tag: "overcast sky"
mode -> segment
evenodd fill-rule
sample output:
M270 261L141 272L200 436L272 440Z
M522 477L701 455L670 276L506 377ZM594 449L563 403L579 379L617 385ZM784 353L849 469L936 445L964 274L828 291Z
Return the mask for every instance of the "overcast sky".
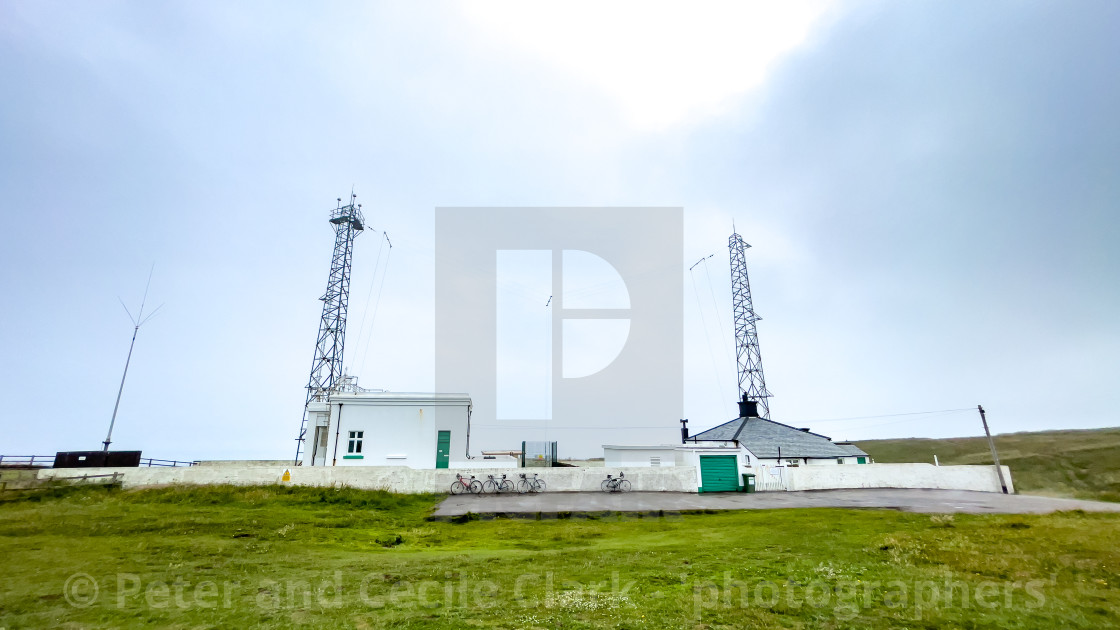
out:
M64 2L0 1L0 353L6 404L0 415L0 455L100 448L111 414L133 326L117 298L135 311L154 263L148 306L166 305L140 332L114 433L114 447L175 459L288 458L294 451L333 241L326 213L354 187L371 226L356 243L347 363L365 386L423 392L433 388L433 215L438 206L683 206L685 268L714 253L685 276L685 415L697 431L733 417L735 386L727 243L733 221L745 240L773 419L845 439L974 435L981 430L975 411L899 416L893 414L985 407L996 432L1120 425L1120 294L1120 2L882 2L750 3L490 3ZM592 433L560 445L561 454L594 454L598 443ZM479 448L513 448L523 437L491 434Z

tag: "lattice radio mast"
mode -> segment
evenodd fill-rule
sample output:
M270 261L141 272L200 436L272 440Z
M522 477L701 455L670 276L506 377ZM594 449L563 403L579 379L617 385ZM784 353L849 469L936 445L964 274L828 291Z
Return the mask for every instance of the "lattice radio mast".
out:
M324 303L314 356L310 374L304 411L297 442L297 448L294 465L299 465L306 437L308 416L307 407L312 401L327 401L332 389L342 378L343 361L353 244L358 233L364 230L364 221L360 204L355 204L356 196L352 192L349 203L343 206L339 197L337 207L331 213L329 220L335 232L335 242L330 272L325 294L320 298Z
M756 322L762 319L755 314L751 296L745 254L745 249L750 247L733 228L733 233L729 239L731 270L733 307L739 392L742 400L758 402L759 417L769 419L768 399L771 395L766 387L757 335Z

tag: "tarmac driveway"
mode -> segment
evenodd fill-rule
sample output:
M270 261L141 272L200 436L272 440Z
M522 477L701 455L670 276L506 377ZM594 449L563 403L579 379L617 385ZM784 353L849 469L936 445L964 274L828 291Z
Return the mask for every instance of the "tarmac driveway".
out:
M451 496L442 502L434 514L435 518L447 518L469 513L526 517L563 513L595 513L624 512L649 513L703 510L730 510L820 507L843 508L881 508L923 513L1045 513L1067 510L1102 511L1120 512L1120 504L1094 501L956 490L906 489L841 489L816 491L749 493L710 493L636 492L607 494L602 492L565 492L517 495L467 495Z

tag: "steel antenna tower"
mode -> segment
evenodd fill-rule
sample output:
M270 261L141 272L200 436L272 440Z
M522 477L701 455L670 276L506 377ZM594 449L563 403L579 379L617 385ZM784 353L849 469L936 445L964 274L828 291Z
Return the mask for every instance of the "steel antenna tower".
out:
M733 228L733 233L729 239L733 309L739 391L742 400L752 400L758 403L760 417L769 419L768 399L771 395L766 387L763 371L756 327L756 322L762 320L755 313L751 296L745 254L745 249L750 247Z
M312 401L328 401L332 388L342 379L343 359L353 246L354 240L360 231L364 231L364 220L361 210L361 204L356 204L356 195L352 192L348 205L342 205L339 197L337 207L331 212L329 221L332 225L335 233L335 241L330 272L325 293L322 298L323 307L315 351L310 374L303 416L297 442L297 449L294 464L299 465L305 442L308 416L307 407Z

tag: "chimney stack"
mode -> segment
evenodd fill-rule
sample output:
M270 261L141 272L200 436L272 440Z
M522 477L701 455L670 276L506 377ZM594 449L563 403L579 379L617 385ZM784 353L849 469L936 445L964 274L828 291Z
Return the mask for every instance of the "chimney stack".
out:
M738 403L740 418L745 418L758 417L758 411L757 409L758 405L757 401L752 400L748 400L746 393L743 393L742 400Z

